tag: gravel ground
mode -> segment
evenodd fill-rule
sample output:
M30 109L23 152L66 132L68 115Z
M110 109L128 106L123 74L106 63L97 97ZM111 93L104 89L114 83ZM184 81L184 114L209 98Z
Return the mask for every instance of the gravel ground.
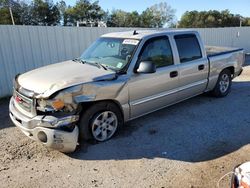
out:
M225 98L218 99L203 95L194 98L130 122L114 139L104 143L92 145L86 143L81 145L75 153L67 155L48 149L24 136L10 121L8 115L8 99L0 100L0 177L1 187L127 187L207 187L215 187L219 178L239 164L249 160L250 144L249 146L250 113L249 109L250 101L250 63L245 66L243 75L234 80L231 94ZM221 187L228 187L229 177L221 182Z

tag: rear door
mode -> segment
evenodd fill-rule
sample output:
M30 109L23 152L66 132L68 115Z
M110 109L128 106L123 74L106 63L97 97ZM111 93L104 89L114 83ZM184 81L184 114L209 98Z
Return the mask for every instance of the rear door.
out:
M202 44L201 40L197 38L196 34L180 34L174 36L179 58L179 92L177 100L182 100L204 92L207 86L208 80L209 67L209 63L205 53L201 48L200 44Z
M175 66L172 50L168 36L162 36L160 37L154 37L147 40L144 44L139 54L137 64L138 64L142 61L151 61L155 64L157 68L155 73L147 74L138 73L134 72L130 79L128 83L130 100L131 118L134 118L153 111L175 102L176 98L176 92L175 90L178 86L178 68L176 64Z

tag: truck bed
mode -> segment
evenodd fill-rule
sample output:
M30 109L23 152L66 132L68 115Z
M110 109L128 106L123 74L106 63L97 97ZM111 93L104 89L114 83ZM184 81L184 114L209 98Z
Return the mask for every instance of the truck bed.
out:
M221 47L215 46L205 46L206 53L208 57L217 56L217 55L221 55L229 53L233 53L234 52L244 50L240 48Z
M207 53L207 57L209 62L210 67L209 76L209 83L207 87L208 90L212 90L215 86L217 82L218 78L219 75L222 70L228 67L232 68L234 72L234 77L238 76L242 71L242 67L244 63L244 50L239 48L218 47L212 46L205 46L205 49Z

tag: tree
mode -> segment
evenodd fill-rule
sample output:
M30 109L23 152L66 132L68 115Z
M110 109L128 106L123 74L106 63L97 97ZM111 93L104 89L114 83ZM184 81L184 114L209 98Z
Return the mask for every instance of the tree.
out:
M183 14L179 23L179 27L186 28L202 28L221 27L232 27L239 26L240 24L240 22L241 16L237 14L235 15L229 12L231 11L227 10L224 10L220 12L216 10L212 10L208 11L200 11L202 12L194 11L188 11Z
M77 21L96 22L100 21L104 17L105 13L101 8L98 1L96 1L92 3L88 0L81 0L77 1L75 6L71 7L69 6L66 10L64 14L64 25L76 25L77 23Z
M135 27L160 28L165 26L172 27L178 26L186 28L219 27L228 27L239 26L241 22L243 26L250 26L250 18L244 18L238 14L233 14L228 10L219 11L215 10L203 11L188 11L183 14L179 23L175 22L175 10L173 9L165 2L153 5L145 10L140 14L136 11L128 12L121 10L114 10L110 12L106 11L106 12L101 8L98 1L86 0L78 0L74 6L69 6L62 0L61 0L54 5L52 0L32 0L28 4L26 0L0 0L0 24L12 24L9 7L11 7L15 23L18 25L59 25L76 26L78 22L92 23L96 24L100 21L106 22L108 27Z
M148 8L140 14L136 11L130 12L126 12L122 10L113 10L109 17L107 24L108 26L113 27L155 27L159 28L164 26L167 24L169 25L173 23L175 16L175 10L174 10L166 3L161 3L157 4L152 6L153 7Z
M103 10L100 6L98 1L84 0L78 0L74 6L67 6L64 0L61 0L54 5L52 0L31 0L28 4L21 0L0 0L0 24L11 24L11 19L9 10L9 6L11 6L14 18L16 24L25 25L57 25L61 24L69 26L76 26L78 22L92 23L96 24L100 21L106 21L108 26L117 27L162 27L166 25L173 25L174 15L174 10L166 3L162 3L156 4L148 8L140 14L136 11L130 12L126 12L122 10L113 10L111 13L103 11Z
M132 12L127 15L126 22L127 27L140 27L141 23L141 18L138 12L136 11L134 11Z
M244 18L243 25L244 26L250 26L250 18Z
M24 2L20 1L5 0L1 0L0 3L0 24L12 24L12 20L11 19L9 7L11 7L12 12L15 23L16 24L23 24L21 15L23 15L23 6L27 5Z
M5 0L1 0L0 3L0 24L12 24L10 15L9 10L9 6L11 6L15 23L15 24L20 25L55 25L59 24L60 20L60 13L58 9L53 3L52 1L46 0L35 0L33 1L29 4L27 4L23 1Z
M40 0L34 0L31 4L31 11L30 9L31 21L32 25L58 25L60 21L60 13L56 5L55 5L51 2L47 0L46 1Z
M20 9L18 13L17 13L20 19L20 24L23 25L32 25L32 18L31 11L32 7L24 2L20 2Z
M67 7L66 2L62 0L61 1L56 3L56 6L60 13L60 15L62 23L64 23L66 18L65 19L65 14Z
M142 21L141 26L144 27L155 27L159 28L164 26L167 24L169 25L173 23L175 16L175 10L170 7L166 2L162 2L158 4L156 4L154 5L144 11L143 12L141 16Z
M99 6L99 1L96 1L91 4L89 12L90 12L89 15L90 13L90 17L89 19L93 21L98 21L102 20L103 16L104 18L105 12L106 11L102 11L104 10Z
M143 27L148 28L153 27L154 23L152 22L154 22L153 17L153 13L150 9L146 9L146 10L142 12L141 17L141 22L140 26Z
M110 27L140 27L141 23L141 18L140 14L136 11L130 12L126 12L122 10L113 10L111 14L111 15L108 16L107 26Z
M127 25L127 19L128 13L124 11L120 10L113 10L111 14L108 19L107 26L110 27L126 27Z
M0 24L5 24L3 25L12 24L11 21L10 13L8 8L6 7L2 7L0 10Z

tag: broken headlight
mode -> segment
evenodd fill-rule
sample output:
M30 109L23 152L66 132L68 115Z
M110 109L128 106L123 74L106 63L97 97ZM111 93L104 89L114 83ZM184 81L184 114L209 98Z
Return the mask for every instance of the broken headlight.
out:
M51 100L40 99L37 101L38 105L37 109L44 112L49 111L57 111L62 110L65 106L65 105L64 101L63 101L59 99Z
M70 112L74 111L77 107L77 105L73 99L73 93L78 91L82 88L80 86L76 86L76 87L69 88L62 91L58 91L57 93L53 94L51 98L47 99L38 99L37 104L38 102L38 110L45 112L50 111L63 111Z
M57 97L54 99L40 99L37 101L38 107L37 105L37 110L44 112L59 111L71 112L75 110L77 108L77 104L76 104L71 100L65 100L62 98L57 98Z

